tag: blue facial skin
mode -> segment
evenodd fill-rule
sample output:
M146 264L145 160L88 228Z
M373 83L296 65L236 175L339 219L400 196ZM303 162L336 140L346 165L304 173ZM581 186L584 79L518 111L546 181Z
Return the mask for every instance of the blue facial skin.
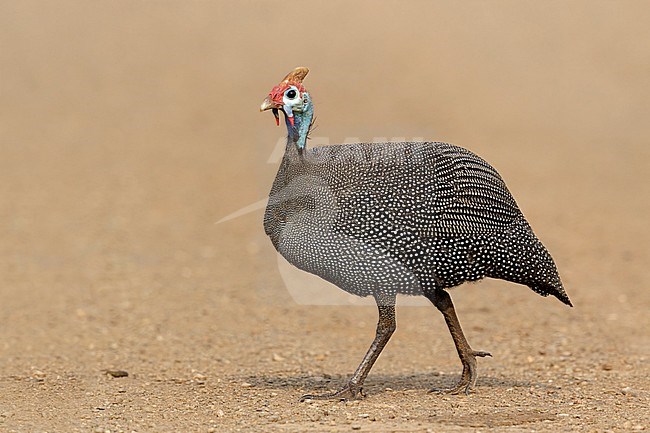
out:
M300 107L296 107L292 110L294 121L294 125L292 126L289 120L289 116L285 115L285 123L287 127L289 139L301 151L305 148L307 137L313 117L313 106L309 94L305 92L302 94L303 102L300 111L295 110ZM291 109L288 107L284 109L286 114L286 110Z

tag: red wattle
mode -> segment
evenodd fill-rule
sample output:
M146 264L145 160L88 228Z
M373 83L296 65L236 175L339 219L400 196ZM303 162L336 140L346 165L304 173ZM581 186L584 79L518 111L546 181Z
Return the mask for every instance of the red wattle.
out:
M292 125L290 126L294 126L294 117L288 117L289 123Z

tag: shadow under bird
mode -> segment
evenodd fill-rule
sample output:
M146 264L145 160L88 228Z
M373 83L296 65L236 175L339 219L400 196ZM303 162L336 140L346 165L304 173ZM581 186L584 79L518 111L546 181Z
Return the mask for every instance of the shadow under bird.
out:
M321 395L305 395L302 399L351 399L363 397L362 386L371 368L396 328L395 303L397 294L424 295L441 312L450 331L463 367L459 384L446 392L468 394L477 382L477 357L492 356L488 352L472 350L464 335L447 289L486 277L501 279L525 285L542 296L552 295L571 307L552 257L535 235L497 171L480 157L463 148L441 142L402 142L343 144L307 149L307 140L314 114L312 98L302 83L309 70L299 66L273 88L260 107L261 111L271 110L279 126L281 111L288 131L286 149L271 190L264 218L264 228L278 252L297 268L319 276L347 292L360 296L373 296L378 306L379 316L375 338L357 369L344 387L337 392Z

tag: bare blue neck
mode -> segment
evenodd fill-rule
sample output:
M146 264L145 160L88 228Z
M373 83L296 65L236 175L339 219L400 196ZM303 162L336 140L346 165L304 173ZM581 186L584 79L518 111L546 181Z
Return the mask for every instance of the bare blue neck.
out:
M313 115L313 106L309 94L305 92L304 96L306 101L302 112L293 111L294 125L292 126L287 116L284 117L288 132L288 136L287 151L290 146L295 146L299 152L303 151L306 147L306 143L309 131L312 123Z

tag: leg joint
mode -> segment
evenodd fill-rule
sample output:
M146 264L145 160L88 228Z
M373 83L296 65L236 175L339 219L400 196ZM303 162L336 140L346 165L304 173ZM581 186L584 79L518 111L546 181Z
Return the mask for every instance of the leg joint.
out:
M432 302L437 309L442 312L450 308L453 308L453 304L449 295L445 290L441 289L436 289L427 294L428 299Z

